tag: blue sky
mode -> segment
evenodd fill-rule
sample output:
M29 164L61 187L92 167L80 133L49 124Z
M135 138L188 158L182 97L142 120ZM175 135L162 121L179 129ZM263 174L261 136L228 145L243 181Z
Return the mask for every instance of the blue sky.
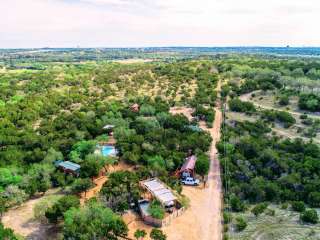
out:
M154 46L281 46L289 45L298 46L320 46L320 31L318 25L320 21L320 0L315 0L1 0L0 29L0 48L41 47L131 47Z

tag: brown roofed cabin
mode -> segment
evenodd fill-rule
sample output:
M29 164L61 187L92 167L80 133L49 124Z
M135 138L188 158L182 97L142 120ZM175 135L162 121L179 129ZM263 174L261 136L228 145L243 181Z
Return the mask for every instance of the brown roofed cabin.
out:
M180 170L178 171L178 175L182 178L190 177L194 177L195 170L195 166L197 159L198 158L194 155L193 155L186 158L184 163Z

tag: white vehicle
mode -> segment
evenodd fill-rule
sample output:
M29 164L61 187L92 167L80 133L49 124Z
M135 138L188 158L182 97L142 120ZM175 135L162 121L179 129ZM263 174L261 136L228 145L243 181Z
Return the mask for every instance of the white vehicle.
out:
M188 177L186 178L181 181L184 185L195 186L199 185L199 180L197 179L195 179L191 177Z

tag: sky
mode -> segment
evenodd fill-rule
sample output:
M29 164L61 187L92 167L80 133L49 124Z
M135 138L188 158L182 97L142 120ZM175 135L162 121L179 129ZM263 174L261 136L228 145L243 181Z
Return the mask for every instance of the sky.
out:
M173 46L315 46L320 46L320 0L315 0L0 0L0 48L68 47L140 47Z

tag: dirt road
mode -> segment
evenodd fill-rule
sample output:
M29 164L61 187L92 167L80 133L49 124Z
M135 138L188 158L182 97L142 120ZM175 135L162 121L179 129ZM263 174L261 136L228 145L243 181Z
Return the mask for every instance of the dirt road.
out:
M222 189L220 175L220 166L217 153L216 144L220 138L220 129L222 121L222 114L219 107L215 108L216 112L213 128L209 129L205 126L205 123L201 123L200 127L207 131L211 134L213 141L210 150L210 158L211 162L208 177L207 187L205 189L190 187L184 187L183 192L190 200L190 207L184 214L173 221L170 226L162 228L168 237L168 240L218 240L222 239L221 213L222 193ZM184 112L183 108L177 109L177 108L170 112L179 113L183 113L188 117L190 114L190 109L186 107ZM220 81L216 89L220 92Z

